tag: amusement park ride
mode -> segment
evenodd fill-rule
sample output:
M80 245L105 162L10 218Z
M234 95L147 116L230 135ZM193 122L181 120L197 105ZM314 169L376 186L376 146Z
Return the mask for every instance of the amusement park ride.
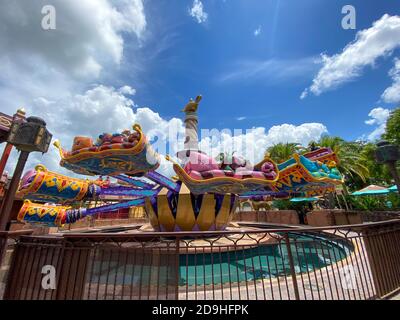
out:
M132 131L126 130L121 133L112 134L104 133L94 142L90 137L75 137L71 151L64 150L57 140L54 144L59 150L61 158L60 165L78 174L114 177L119 183L113 183L101 179L93 180L73 178L49 171L41 164L24 174L17 192L26 200L18 215L19 221L57 226L73 223L85 217L100 213L136 206L144 206L152 227L157 231L206 231L223 230L229 225L240 199L252 199L257 197L280 198L303 196L318 196L334 191L336 185L342 183L342 177L337 168L338 158L329 148L321 148L302 155L294 154L292 158L282 163L278 164L268 158L263 159L260 163L253 165L241 157L233 156L231 163L219 162L198 149L198 122L197 109L201 99L201 95L185 105L185 148L177 154L181 164L175 162L166 155L166 159L172 162L177 178L171 179L156 172L161 160L160 155L156 153L139 125L135 124ZM91 208L84 207L84 203L106 195L122 196L130 199Z

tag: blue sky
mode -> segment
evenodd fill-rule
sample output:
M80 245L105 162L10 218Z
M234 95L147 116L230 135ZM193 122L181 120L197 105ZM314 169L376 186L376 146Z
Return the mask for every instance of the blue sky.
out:
M397 0L225 0L32 0L0 1L0 103L2 112L12 114L23 105L28 115L40 116L46 120L49 129L67 150L76 134L95 137L104 132L116 132L139 123L150 138L157 137L172 149L159 152L173 154L181 147L169 142L169 130L174 129L181 135L184 131L181 109L189 99L201 93L204 97L199 110L201 129L255 129L236 138L226 137L214 146L213 153L228 146L255 162L261 159L266 148L280 142L296 142L305 144L327 133L350 140L361 139L377 140L384 129L389 111L400 104L400 6ZM59 167L59 154L52 147L46 155L32 154L27 167L41 163L53 170L69 174ZM350 4L356 9L356 30L342 29L342 7ZM47 19L42 7L51 5L56 15L55 29L43 28L43 19ZM171 166L164 162L160 171L171 173ZM208 139L201 139L201 149L212 145ZM11 165L17 156L15 151L10 160ZM253 148L252 155L248 155L247 147ZM239 140L242 146L232 145Z
M311 96L304 100L298 99L301 93L311 82L319 67L311 62L322 53L330 55L338 53L350 42L354 40L357 31L368 28L386 13L393 15L400 13L400 7L397 1L358 0L350 3L356 8L357 30L345 30L341 28L342 8L349 1L306 0L302 1L282 0L259 1L253 0L202 1L204 10L208 15L207 22L199 24L187 13L192 1L148 1L149 27L155 38L142 50L150 52L161 42L162 52L155 56L138 81L131 79L131 85L138 89L135 101L140 106L152 106L164 117L179 116L178 107L184 104L188 98L200 93L204 96L200 114L203 126L215 128L250 128L254 126L268 127L283 123L300 124L306 122L319 122L326 125L330 134L342 136L347 139L356 139L372 129L364 123L371 108L379 106L392 108L394 104L386 104L379 99L382 93L392 82L387 74L394 64L392 58L379 58L375 68L366 67L361 77L334 90L324 93L317 97ZM221 78L241 68L241 63L247 62L254 64L276 60L281 62L282 68L293 67L297 69L282 75L271 74L268 69L253 77L237 78L225 81ZM257 37L253 32L260 27L261 31ZM129 82L129 75L123 74L124 78ZM239 121L235 119L245 116L245 120ZM129 62L129 52L126 58Z

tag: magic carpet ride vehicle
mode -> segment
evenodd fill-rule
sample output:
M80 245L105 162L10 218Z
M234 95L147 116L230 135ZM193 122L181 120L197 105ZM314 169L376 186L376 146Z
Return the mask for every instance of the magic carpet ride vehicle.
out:
M49 171L43 166L38 166L25 174L21 181L19 193L26 200L18 215L18 220L33 223L41 223L51 226L60 226L67 223L72 223L87 216L135 206L144 206L153 229L157 231L203 231L224 230L230 222L241 197L250 198L264 196L274 198L323 195L334 190L336 185L342 184L343 178L337 168L338 158L329 148L319 148L303 155L297 154L279 165L267 157L255 166L241 156L233 156L229 164L225 159L216 160L198 149L197 123L198 125L197 110L201 97L194 100L190 100L184 109L186 133L185 150L177 153L183 164L176 163L166 154L166 159L173 162L176 179L169 178L156 171L160 164L161 156L154 151L146 136L138 124L133 125L133 131L125 130L120 133L102 133L95 143L92 138L79 136L74 138L73 146L70 151L63 149L58 141L54 142L61 156L60 166L79 174L107 176L117 179L116 183L93 180L72 178ZM92 208L85 208L82 203L107 195L130 197L130 199Z

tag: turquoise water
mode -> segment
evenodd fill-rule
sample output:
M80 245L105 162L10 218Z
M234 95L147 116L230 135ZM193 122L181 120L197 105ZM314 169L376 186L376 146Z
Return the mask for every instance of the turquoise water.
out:
M290 275L289 259L285 242L281 244L260 245L254 248L237 249L236 251L216 253L202 253L202 248L197 248L197 254L179 254L179 272L178 279L181 286L203 285L233 283L240 281L254 281L258 279L266 279L281 276ZM98 251L94 258L93 264L88 265L89 276L88 281L101 284L130 284L137 288L141 287L154 286L165 287L174 284L177 278L174 265L175 259L173 255L153 256L144 252L109 250L102 252ZM352 249L350 244L340 239L332 240L327 238L293 233L289 233L295 272L298 273L320 269L346 257ZM215 245L214 251L220 250ZM221 247L222 251L227 247Z
M247 248L232 252L185 254L180 256L180 285L197 285L222 284L230 282L247 281L280 276L290 275L290 270L289 261L286 244L284 242L280 244L270 245L261 245L255 248ZM322 268L338 261L346 257L351 251L350 247L345 243L341 241L332 241L324 238L294 234L288 234L291 239L291 249L296 273L304 272Z

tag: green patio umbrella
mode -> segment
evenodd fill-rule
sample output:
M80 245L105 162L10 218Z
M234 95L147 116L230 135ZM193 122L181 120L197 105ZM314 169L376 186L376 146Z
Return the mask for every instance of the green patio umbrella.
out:
M377 195L381 195L388 194L390 190L384 187L373 185L371 185L367 187L352 193L353 196L358 196Z
M319 199L315 197L312 197L308 198L293 198L289 201L294 202L309 202L318 201Z

